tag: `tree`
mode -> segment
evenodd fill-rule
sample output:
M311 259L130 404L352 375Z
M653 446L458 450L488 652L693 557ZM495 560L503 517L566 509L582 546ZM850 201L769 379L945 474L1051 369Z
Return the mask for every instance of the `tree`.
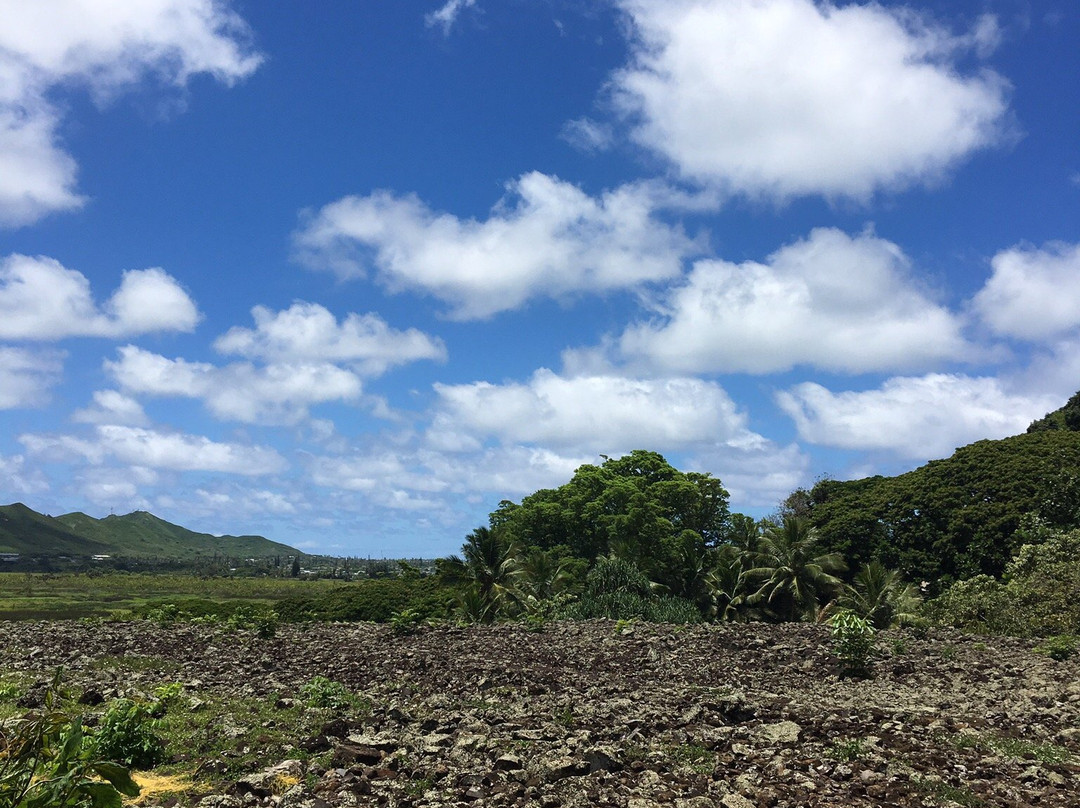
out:
M452 556L441 560L438 571L443 580L450 583L465 583L467 602L463 600L463 605L467 605L470 616L480 615L482 622L492 620L511 597L511 579L515 562L511 546L494 530L482 526L477 528L468 535L462 549L462 557Z
M919 622L918 610L922 601L917 588L913 585L904 581L899 571L887 569L880 561L872 561L862 567L854 577L852 585L846 588L839 602L840 606L868 620L874 628L880 630Z
M842 583L835 575L846 568L841 555L834 553L819 554L818 533L806 519L788 515L781 523L767 527L761 541L761 547L756 566L747 573L752 580L761 580L760 587L749 598L750 603L762 603L775 618L786 621L795 621L814 614L822 598L830 598L841 589Z

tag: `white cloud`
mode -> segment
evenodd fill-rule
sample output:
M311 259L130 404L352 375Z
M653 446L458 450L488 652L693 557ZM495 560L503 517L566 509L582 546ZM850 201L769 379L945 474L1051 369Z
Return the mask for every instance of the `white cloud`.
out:
M910 263L898 246L868 232L852 237L836 229L819 228L806 239L784 247L768 257L766 263L749 262L738 264L713 259L697 262L684 285L670 290L657 307L662 319L630 326L621 337L618 348L626 357L677 372L778 372L803 364L829 370L851 372L924 367L945 360L966 358L975 350L961 336L961 321L945 308L934 303L912 278Z
M560 133L560 137L576 149L587 153L605 150L611 146L615 135L609 125L587 118L581 118L569 121L564 125Z
M78 271L66 268L54 259L14 254L0 260L0 339L57 340L74 336L120 337L160 331L192 332L199 319L196 305L174 279L159 268L126 271L123 276L120 287L100 309L94 301L88 279Z
M0 455L0 490L7 494L24 495L41 493L49 489L49 484L43 473L38 469L28 468L23 455L14 455L8 456Z
M25 434L18 437L29 453L52 460L69 462L82 460L99 466L108 459L144 468L177 471L205 471L254 476L278 473L286 468L286 462L274 448L212 441L208 437L124 425L107 424L95 426L91 439L69 435L47 435Z
M949 374L930 374L922 377L898 377L887 380L879 389L835 393L815 383L804 383L777 394L777 402L794 420L801 438L812 443L853 450L886 450L901 456L921 460L949 456L957 447L982 439L997 439L1022 433L1033 420L1060 406L1062 401L1053 395L1033 395L1013 393L999 379Z
M1026 246L1018 246L999 253L992 260L993 275L973 299L974 309L994 333L1035 342L1063 336L1080 326L1080 244L1057 243L1046 244L1042 249Z
M451 511L461 498L480 495L523 496L536 490L566 483L579 466L596 458L590 455L561 454L544 448L517 446L491 447L466 456L423 448L397 446L340 456L321 456L311 458L309 471L312 481L319 486L358 493L374 504L400 510L424 509Z
M441 27L444 35L448 35L459 16L463 11L476 5L476 0L447 0L440 8L425 15L425 24L429 27Z
M416 197L377 192L365 197L349 196L322 208L295 237L299 258L312 266L331 268L344 278L364 275L369 265L389 290L421 289L452 305L452 316L460 319L481 318L520 307L533 296L563 297L580 292L603 292L633 288L644 283L669 279L679 275L682 258L695 248L682 232L652 218L652 189L627 185L594 199L570 183L533 171L510 185L509 193L484 221L459 219L451 214L434 212Z
M485 382L461 385L435 385L440 400L427 439L434 445L448 449L478 449L489 437L505 444L531 444L588 454L602 452L616 456L637 448L662 447L666 452L706 441L746 446L764 440L746 429L746 419L719 385L697 379L630 379L617 376L564 377L542 368L525 384L496 385Z
M705 446L691 455L691 461L683 467L712 470L730 494L731 502L742 508L758 508L775 506L797 488L807 483L810 460L797 445L779 446L769 441L762 441L760 445L737 447L718 445Z
M619 0L635 27L631 62L612 76L615 104L631 122L633 139L671 161L682 177L737 193L781 199L810 194L864 199L879 191L932 182L965 157L1002 139L1007 108L1005 80L985 68L965 75L957 63L970 52L983 57L997 41L997 28L992 18L982 18L968 34L957 36L910 10L873 3L836 5L805 0Z
M117 424L125 424L137 426L147 425L148 421L146 414L138 401L115 390L102 390L93 392L93 404L88 408L76 411L72 416L73 421L84 423Z
M251 310L257 326L253 329L234 327L215 341L214 346L218 352L275 362L344 362L352 365L365 374L376 375L395 365L426 359L442 361L446 360L446 349L441 340L431 337L416 329L400 331L391 328L378 315L350 313L340 325L332 313L317 303L296 302L287 310L274 312L260 305Z
M195 398L201 400L216 417L248 423L273 424L293 424L307 417L309 406L320 403L358 400L362 391L361 381L353 372L328 363L280 363L258 367L249 363L236 363L221 367L206 363L168 358L131 345L119 349L119 359L105 362L105 369L127 393Z
M0 0L0 129L0 225L28 225L49 212L77 207L85 201L75 188L76 164L57 141L61 116L49 97L60 87L86 86L99 104L148 76L163 85L183 88L192 75L207 73L228 85L252 73L261 59L250 49L246 24L221 0L16 0Z
M0 410L36 406L45 402L48 396L48 391L59 379L62 369L62 355L55 352L34 352L19 348L0 346Z

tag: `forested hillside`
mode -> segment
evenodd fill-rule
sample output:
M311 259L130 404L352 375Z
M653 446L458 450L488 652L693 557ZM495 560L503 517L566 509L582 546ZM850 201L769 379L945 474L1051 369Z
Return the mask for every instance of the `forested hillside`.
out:
M74 556L112 555L130 558L153 558L185 561L216 555L239 557L264 557L299 555L298 551L286 545L257 536L217 536L195 532L170 523L144 511L138 511L121 516L111 515L99 520L79 512L54 517L40 514L20 503L0 507L0 552L47 556L67 555Z

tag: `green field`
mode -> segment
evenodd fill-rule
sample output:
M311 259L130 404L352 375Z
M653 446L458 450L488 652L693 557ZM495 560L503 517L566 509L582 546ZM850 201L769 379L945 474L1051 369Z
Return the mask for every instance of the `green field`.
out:
M61 619L107 616L114 613L138 608L152 602L195 599L234 604L271 604L288 597L313 597L350 584L332 580L300 580L287 578L206 577L178 574L108 573L0 573L0 620Z

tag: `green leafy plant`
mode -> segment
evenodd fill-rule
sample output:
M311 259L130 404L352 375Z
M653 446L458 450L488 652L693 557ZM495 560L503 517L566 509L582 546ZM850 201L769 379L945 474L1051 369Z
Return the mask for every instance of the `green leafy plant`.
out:
M142 769L148 769L165 760L165 743L158 733L159 723L154 717L155 705L139 702L129 699L117 699L108 706L94 737L98 754L105 759L117 761L127 766Z
M834 652L840 664L841 676L858 677L869 677L875 650L875 638L876 632L870 621L848 610L839 610L829 620Z
M860 758L864 756L866 752L863 742L859 739L849 739L844 741L839 741L833 744L827 751L827 755L833 759L842 762L849 762Z
M80 717L68 710L66 694L60 688L59 671L45 696L43 709L6 723L0 729L0 806L17 808L120 808L123 796L136 797L141 791L124 766L102 758L99 746L86 736Z
M393 632L398 635L407 635L415 633L418 629L422 620L423 616L419 610L409 608L394 612L390 617L389 624Z
M1058 635L1048 639L1036 648L1036 652L1043 654L1057 661L1064 661L1075 655L1080 647L1080 638L1072 635Z
M234 630L251 630L261 639L268 639L275 636L280 621L278 615L274 610L250 606L238 606L225 622L227 627Z
M322 676L316 676L299 689L309 707L324 708L339 711L346 710L353 706L355 700L353 694L342 684Z

